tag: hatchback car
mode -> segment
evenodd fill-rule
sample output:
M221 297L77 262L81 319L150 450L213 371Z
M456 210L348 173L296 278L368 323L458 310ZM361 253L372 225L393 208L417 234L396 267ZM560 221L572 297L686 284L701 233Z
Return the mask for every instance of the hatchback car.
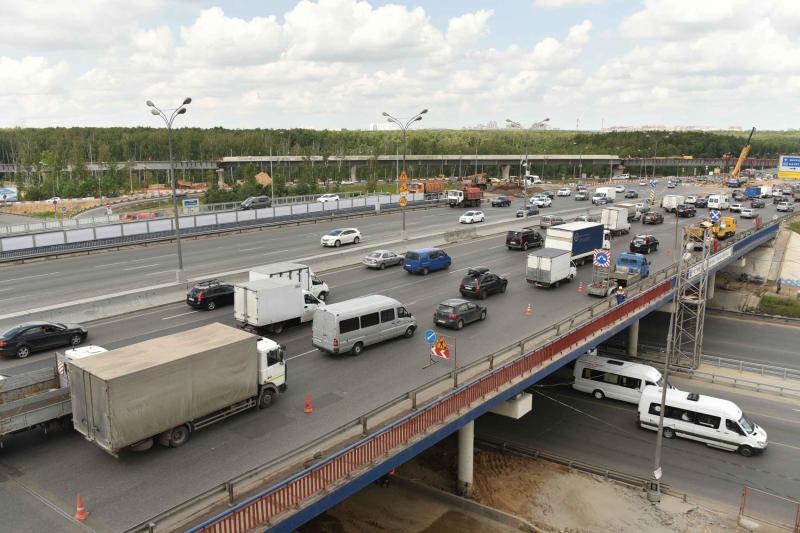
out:
M271 207L271 198L268 196L253 196L243 200L239 206L239 210L245 210L265 208Z
M540 228L545 229L549 227L560 225L565 223L564 218L560 216L550 215L546 215L541 218L540 224Z
M522 217L538 215L539 213L539 208L533 205L526 207L521 207L516 211L515 216L518 218L522 218Z
M625 186L620 184L615 186L615 189L617 193L622 193L626 191L626 187Z
M340 199L338 195L336 194L321 194L317 199L317 201L321 203L334 202L338 202Z
M510 207L512 202L511 198L504 196L498 196L491 201L491 207Z
M737 202L743 202L747 200L748 198L746 194L744 194L744 192L740 190L734 190L732 194L732 199Z
M567 197L571 195L571 189L567 187L563 187L558 190L557 195L557 196L562 197Z
M588 192L584 190L585 191L578 191L574 196L574 200L577 201L587 201L591 198Z
M657 224L661 224L664 222L664 218L662 214L652 211L643 215L641 220L643 224L650 224L654 225Z
M756 218L758 215L758 211L752 208L742 208L740 212L740 217L743 218L750 218L748 219Z
M449 299L440 303L434 312L433 319L434 324L460 330L466 324L479 320L485 320L487 313L486 307L476 303L461 299Z
M33 352L65 346L76 346L85 341L88 335L88 330L82 326L75 324L68 324L44 322L28 322L13 327L0 334L0 355L7 356L15 356L21 359L27 358Z
M627 190L625 193L624 198L629 198L634 199L639 197L639 195L637 191L633 190Z
M485 299L489 294L502 293L506 291L508 280L497 275L489 271L488 267L476 267L468 270L466 275L461 281L459 289L462 296L472 296L481 299Z
M697 196L695 200L694 205L697 207L707 207L708 205L708 198L705 196Z
M741 212L744 206L742 203L731 203L730 206L730 212L734 213L737 212Z
M750 203L750 207L753 208L765 208L766 204L764 200L760 199L752 199Z
M535 196L529 200L530 204L540 208L550 207L552 204L552 200L547 196L541 195L543 196Z
M460 216L459 221L460 224L468 223L470 224L478 222L485 222L485 216L482 211L478 211L472 210L467 212Z
M696 210L694 206L687 204L679 204L676 208L675 212L677 216L683 218L694 217L696 214Z
M335 229L330 231L321 238L321 245L326 246L340 247L343 244L358 244L361 239L361 235L358 229L354 228L344 228L340 229Z
M667 188L669 189L673 189L676 187L676 183L672 181L668 181L667 184Z
M541 247L544 243L544 239L541 234L530 227L526 227L521 229L509 230L506 235L506 246L510 249L516 249L527 250L530 248Z
M794 204L789 202L784 201L782 202L781 202L777 205L776 210L782 212L793 212L794 210Z
M220 280L214 279L197 283L189 289L187 293L186 302L190 307L211 310L223 305L232 305L234 302L234 289L233 285L226 283L222 283Z
M421 249L408 251L405 255L403 262L403 268L409 273L418 273L425 275L432 271L449 268L452 263L450 256L445 252L438 248L425 248Z
M632 240L629 248L631 253L639 253L648 254L657 250L659 245L658 239L652 235L636 235Z
M403 261L403 256L389 250L377 250L370 253L361 261L368 268L384 269L388 266L402 265Z

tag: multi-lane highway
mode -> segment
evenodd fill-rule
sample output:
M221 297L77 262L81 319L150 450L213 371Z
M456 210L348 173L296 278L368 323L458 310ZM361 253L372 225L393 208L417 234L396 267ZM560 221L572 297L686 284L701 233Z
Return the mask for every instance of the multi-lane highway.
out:
M710 448L700 443L683 439L664 440L662 463L664 482L676 490L712 500L729 509L738 507L742 486L746 485L788 498L798 499L800 495L800 412L797 402L675 377L671 379L678 388L724 398L734 402L769 434L769 446L765 453L746 458L735 453ZM656 433L638 428L636 406L613 400L598 401L590 395L574 391L567 385L551 385L571 381L571 372L564 368L530 391L534 394L533 411L518 421L494 415L483 416L476 422L476 435L531 447L618 471L649 478L653 469Z
M427 347L420 334L368 349L361 357L324 355L311 347L309 327L300 327L275 337L288 346L290 389L269 411L247 413L197 433L187 445L177 450L157 448L141 454L128 453L116 460L70 431L44 436L36 432L9 438L0 456L0 465L14 476L13 494L19 498L30 498L26 489L56 508L69 511L74 504L75 491L80 491L92 508L93 526L116 531L145 519L235 475L289 451L449 370L442 364L423 369L428 361ZM506 250L503 234L445 247L454 260L452 269L424 277L406 275L402 270L370 271L355 266L326 274L332 302L374 292L399 298L419 320L421 328L430 327L432 310L439 301L458 295L458 281L468 267L482 264L509 278L508 292L488 298L489 319L456 332L459 364L465 364L565 317L595 301L577 291L577 281L552 291L532 289L524 280L525 253ZM233 324L232 308L221 308L213 312L199 312L178 304L90 323L91 342L111 348L217 321ZM285 258L297 257L302 246L318 247L319 226L308 245L284 236L283 231L312 231L308 226L207 240L206 257L222 256L216 270L227 260L229 267L245 267L244 259L220 251L227 241L236 241L238 246L263 246L256 256L246 256L252 265L282 258L262 255L272 250L292 250ZM83 258L91 261L126 262L113 268L107 279L141 257L126 254L164 252L171 249L156 247ZM418 230L439 231L456 220L458 210L442 209L421 214L429 218ZM39 354L26 361L3 361L0 372L17 372L51 363L48 354ZM0 501L0 514L12 517L14 528L30 527L24 516L12 513L14 498ZM673 223L645 228L667 245L672 243ZM397 215L384 220L374 219L390 239L397 235ZM660 270L672 261L663 248L651 256L653 270ZM46 262L43 266L57 271L79 259ZM309 416L302 413L306 392L312 396L315 412ZM551 212L574 207L577 202L560 198ZM630 238L615 239L614 252L626 250ZM590 281L591 267L580 268L579 280ZM533 316L526 316L526 305L532 304ZM513 217L513 212L505 209L502 216ZM641 225L635 222L634 231L642 231Z

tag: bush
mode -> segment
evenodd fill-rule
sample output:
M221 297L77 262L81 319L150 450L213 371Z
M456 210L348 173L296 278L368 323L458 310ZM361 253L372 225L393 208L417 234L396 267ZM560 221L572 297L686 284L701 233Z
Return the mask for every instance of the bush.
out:
M761 300L759 307L759 311L766 314L788 317L800 318L800 301L795 299L785 298L778 296L764 295Z

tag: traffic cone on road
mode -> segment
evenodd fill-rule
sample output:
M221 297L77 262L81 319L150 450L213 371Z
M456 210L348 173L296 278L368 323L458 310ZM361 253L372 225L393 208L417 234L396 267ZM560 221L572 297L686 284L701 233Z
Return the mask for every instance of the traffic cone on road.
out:
M304 413L308 414L313 413L313 409L311 401L310 393L307 393L306 396L305 402Z
M526 316L532 316L532 307L530 303L529 303L527 307L526 314Z
M84 503L81 495L77 492L76 499L76 512L74 516L75 520L84 521L88 517L89 513L85 509Z
M577 289L579 293L583 293L585 290L583 281L580 281Z

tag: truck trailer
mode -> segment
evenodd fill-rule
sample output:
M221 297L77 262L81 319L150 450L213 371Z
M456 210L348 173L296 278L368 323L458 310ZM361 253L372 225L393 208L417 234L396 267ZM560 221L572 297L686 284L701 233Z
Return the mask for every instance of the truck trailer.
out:
M572 261L579 265L591 260L595 249L604 248L604 227L602 223L584 222L572 222L548 228L544 246L546 248L570 251Z
M571 281L577 275L577 270L575 265L572 260L570 252L566 250L545 248L528 255L526 271L526 281L534 286L543 288L558 287L562 281Z
M283 277L274 277L260 279L239 284L234 286L234 318L241 327L249 327L258 330L262 328L276 334L280 333L285 327L311 321L315 310L326 305L309 291L304 289L299 280Z
M287 262L280 262L256 267L252 268L249 273L249 281L253 281L270 278L285 278L299 281L303 290L308 291L320 300L325 301L329 293L329 288L327 284L316 276L309 266L303 264Z
M607 231L608 230L612 236L617 236L629 233L631 226L628 218L629 216L629 210L625 207L614 206L616 207L604 207L601 211L601 222ZM633 210L635 214L636 211L634 205Z

